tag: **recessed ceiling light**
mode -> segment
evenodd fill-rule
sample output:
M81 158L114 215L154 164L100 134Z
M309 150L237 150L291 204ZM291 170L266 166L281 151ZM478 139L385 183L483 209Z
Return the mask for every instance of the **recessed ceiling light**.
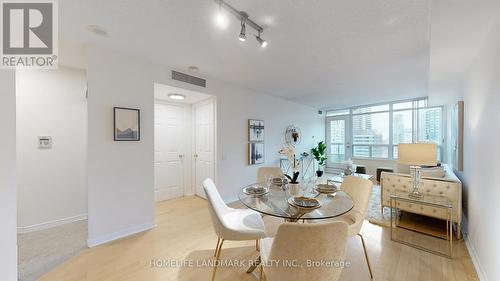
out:
M109 36L108 32L103 28L99 26L95 25L87 25L87 30L95 34L96 35L100 36L105 37Z
M170 94L168 94L168 96L170 99L177 100L183 100L187 97L185 95L174 93Z

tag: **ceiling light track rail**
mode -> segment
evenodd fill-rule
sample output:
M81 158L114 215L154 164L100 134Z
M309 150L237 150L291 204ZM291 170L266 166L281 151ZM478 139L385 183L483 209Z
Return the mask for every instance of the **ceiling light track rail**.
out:
M216 0L214 1L220 5L220 7L221 7L225 9L235 16L238 20L245 22L245 24L249 25L259 33L261 33L265 30L261 26L250 19L248 14L244 11L240 11L232 6L226 2L222 0Z

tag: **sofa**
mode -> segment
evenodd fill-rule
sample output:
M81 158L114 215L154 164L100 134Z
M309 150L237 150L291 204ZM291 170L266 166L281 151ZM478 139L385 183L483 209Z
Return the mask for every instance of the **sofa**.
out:
M456 176L448 165L443 165L444 171L444 177L438 177L422 176L422 184L419 190L425 194L438 195L447 197L450 201L453 207L452 219L457 232L458 239L461 239L462 204L462 183ZM393 191L411 192L413 188L411 176L406 173L400 173L401 169L398 168L398 173L393 173L383 172L381 176L381 207L382 217L384 214L384 207L390 207L390 196ZM412 207L412 204L406 203L397 207L408 212L445 220L447 219L447 213L443 210L439 208L434 208L430 206L419 206L418 208ZM430 173L430 175L436 175L435 171Z

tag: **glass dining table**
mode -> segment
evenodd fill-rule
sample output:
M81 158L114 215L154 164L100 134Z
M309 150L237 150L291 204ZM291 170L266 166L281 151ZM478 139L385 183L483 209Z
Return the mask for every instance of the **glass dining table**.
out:
M239 193L239 200L247 207L258 212L263 214L281 218L289 222L295 222L301 220L317 220L328 219L340 216L348 212L354 207L354 203L352 199L348 194L341 190L331 193L322 193L318 192L313 188L317 185L314 183L308 183L301 184L299 188L294 188L286 186L270 184L268 193L261 195L250 195L244 192L245 188L256 185L265 186L265 183L257 183L242 188ZM302 196L314 198L320 202L320 206L315 209L306 209L298 207L289 203L289 199L295 196Z
M244 192L246 188L257 185L262 186L267 186L263 183L258 183L246 186L241 189L238 196L242 204L251 209L263 214L272 216L282 218L287 222L296 222L302 220L317 220L328 219L340 216L350 211L354 206L354 202L348 194L339 189L333 193L321 193L315 190L316 183L303 183L297 188L289 187L286 185L280 185L270 184L268 193L261 195L251 195ZM295 206L289 203L289 199L295 196L302 196L315 198L320 202L320 206L315 209L306 209ZM247 271L248 274L254 271L261 261L260 257L253 263Z

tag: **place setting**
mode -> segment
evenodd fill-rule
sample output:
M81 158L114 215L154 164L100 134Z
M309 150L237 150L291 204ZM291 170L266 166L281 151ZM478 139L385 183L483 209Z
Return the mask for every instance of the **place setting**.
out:
M308 197L304 196L293 196L295 197L291 197L287 200L289 204L295 207L302 209L310 210L319 208L322 206L321 205L320 201L315 198Z
M269 193L269 188L261 185L253 185L246 187L243 189L243 193L253 196L261 196L266 194Z
M333 197L338 193L336 192L340 190L339 189L336 185L332 184L317 184L314 188L314 190L320 194L326 194L331 197Z

